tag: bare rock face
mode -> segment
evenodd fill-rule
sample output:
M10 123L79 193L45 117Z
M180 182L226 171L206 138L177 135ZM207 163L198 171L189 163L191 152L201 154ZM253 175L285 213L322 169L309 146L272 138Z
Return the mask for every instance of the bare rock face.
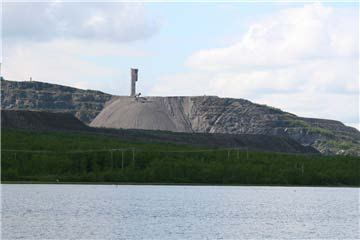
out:
M90 123L97 114L103 109L106 102L110 100L113 96L99 91L83 90L59 85L40 82L21 82L1 80L1 109L24 110L39 110L53 112L70 113L76 116L77 118L86 123Z
M325 154L360 155L360 133L354 128L346 126L340 122L331 120L304 118L268 106L256 104L243 99L221 98L213 96L185 97L149 97L143 98L117 97L97 91L84 90L58 85L39 82L18 82L1 80L1 109L32 110L54 112L70 113L85 123L91 123L91 126L110 128L127 128L157 130L166 130L176 132L247 134L258 134L289 137L306 146L311 146Z
M203 96L199 97L150 97L137 99L128 97L120 97L107 106L92 122L91 126L97 127L114 128L144 129L153 130L165 130L179 132L218 133L275 135L289 137L297 141L306 146L312 146L321 152L327 154L343 154L360 155L360 133L356 129L346 126L338 121L297 117L296 115L284 112L278 109L253 103L243 99L221 98L213 96Z

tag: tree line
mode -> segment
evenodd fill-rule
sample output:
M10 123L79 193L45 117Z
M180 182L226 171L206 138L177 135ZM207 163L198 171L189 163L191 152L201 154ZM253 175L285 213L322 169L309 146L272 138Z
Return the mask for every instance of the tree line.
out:
M203 149L167 144L123 142L116 139L100 138L96 136L87 136L74 134L44 133L40 134L15 130L7 130L2 133L2 150L1 155L2 181L87 182L155 183L218 184L301 185L329 185L360 186L360 158L352 156L299 155L224 149Z

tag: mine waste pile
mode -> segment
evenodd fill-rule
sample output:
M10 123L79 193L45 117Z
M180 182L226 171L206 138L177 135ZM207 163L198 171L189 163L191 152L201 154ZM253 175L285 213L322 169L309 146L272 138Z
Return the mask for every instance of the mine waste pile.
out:
M284 142L291 145L295 148L295 142L307 149L315 149L325 155L345 155L360 156L360 132L354 128L346 126L340 121L300 117L273 107L253 103L244 99L224 98L213 96L169 97L135 97L115 96L97 91L84 90L46 83L34 82L21 82L1 80L1 106L3 110L25 110L61 113L68 113L76 117L89 126L82 126L95 131L106 131L110 134L118 135L121 131L140 139L151 135L157 139L172 139L176 142L188 141L191 145L195 138L210 139L203 142L214 142L216 138L229 139L230 144L246 146L252 142L257 149L271 150L270 144ZM125 129L138 129L138 132L125 131ZM282 151L280 147L275 147L274 151ZM245 144L245 135L248 140ZM268 141L268 145L263 142Z

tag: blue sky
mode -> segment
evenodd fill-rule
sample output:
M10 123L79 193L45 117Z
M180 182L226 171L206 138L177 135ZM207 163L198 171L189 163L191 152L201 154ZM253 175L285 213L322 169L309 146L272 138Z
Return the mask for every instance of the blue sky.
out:
M303 116L336 119L358 128L359 118L358 44L359 14L357 3L151 3L58 3L47 2L43 3L4 3L3 8L3 30L2 75L7 79L26 80L31 76L34 80L55 83L89 89L95 89L119 95L127 95L129 91L129 68L139 67L138 91L145 95L217 95L223 97L245 98L255 102L274 106Z

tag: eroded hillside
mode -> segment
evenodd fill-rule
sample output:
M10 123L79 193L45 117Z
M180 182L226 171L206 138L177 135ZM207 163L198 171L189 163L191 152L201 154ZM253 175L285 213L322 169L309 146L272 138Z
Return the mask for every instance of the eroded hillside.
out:
M13 109L36 110L71 113L84 122L96 127L119 128L129 128L163 130L182 132L247 134L260 134L280 136L287 136L303 144L312 146L324 154L360 155L360 133L354 128L346 126L339 121L299 117L272 107L256 104L243 99L221 98L213 96L187 97L150 97L137 99L126 97L117 97L97 91L79 89L52 84L37 82L18 82L1 80L1 109Z
M86 123L90 123L103 108L106 102L112 98L112 95L103 93L99 91L85 90L59 85L32 81L25 81L21 82L13 81L1 80L1 109L26 110L38 110L54 112L62 112L71 113L81 120Z
M313 146L321 152L327 154L341 154L360 155L360 133L356 129L346 126L338 121L308 118L303 118L268 106L256 104L243 99L221 98L214 96L201 96L199 97L151 97L141 98L137 100L129 97L120 97L107 106L93 121L91 125L96 127L150 129L155 130L164 130L182 132L219 133L242 134L256 134L282 136L287 136L305 145Z

